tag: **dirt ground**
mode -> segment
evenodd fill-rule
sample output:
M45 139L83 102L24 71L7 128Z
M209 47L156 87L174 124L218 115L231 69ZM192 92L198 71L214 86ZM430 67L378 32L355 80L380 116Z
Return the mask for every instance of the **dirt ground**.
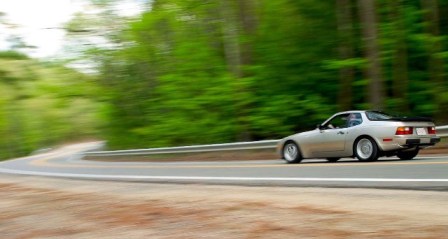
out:
M22 176L0 175L0 238L252 238L438 238L448 238L448 192L443 192L360 189L272 187L258 187L163 184L89 181Z

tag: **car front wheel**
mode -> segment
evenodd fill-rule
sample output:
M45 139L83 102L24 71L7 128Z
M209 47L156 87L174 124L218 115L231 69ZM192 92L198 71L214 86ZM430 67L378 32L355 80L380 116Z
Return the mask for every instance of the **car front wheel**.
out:
M401 159L402 160L410 160L414 158L419 153L419 149L417 147L417 149L409 151L401 151L397 152L397 157Z
M301 162L302 159L300 151L298 145L292 141L287 141L289 142L286 142L283 148L282 155L284 160L288 163L297 163Z
M360 161L366 162L373 161L377 160L379 156L379 151L378 147L376 143L373 139L366 137L362 137L364 138L360 138L355 142L354 147L354 153L357 159Z

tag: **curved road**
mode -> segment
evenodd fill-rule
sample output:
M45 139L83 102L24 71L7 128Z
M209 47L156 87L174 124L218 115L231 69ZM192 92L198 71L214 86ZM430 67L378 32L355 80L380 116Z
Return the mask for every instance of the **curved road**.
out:
M353 159L345 159L335 163L328 163L322 160L307 160L300 164L289 165L280 160L248 161L216 162L168 162L164 163L120 162L105 162L87 161L81 159L82 152L100 147L101 143L86 143L69 146L44 154L7 161L0 163L0 173L6 173L30 175L101 180L156 182L201 183L251 185L294 186L347 187L401 188L406 189L433 190L448 190L448 156L417 156L414 160L402 161L392 158L384 158L372 163L363 163Z

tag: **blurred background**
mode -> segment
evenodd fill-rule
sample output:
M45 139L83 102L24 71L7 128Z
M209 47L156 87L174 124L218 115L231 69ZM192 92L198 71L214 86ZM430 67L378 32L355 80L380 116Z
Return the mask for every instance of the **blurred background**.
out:
M2 0L0 4L0 158L5 159L28 154L38 149L62 143L93 139L107 140L109 148L135 148L232 142L280 138L292 133L310 129L337 111L353 109L379 109L395 114L429 116L439 125L448 124L447 64L448 0L334 0L324 1L302 0L46 0L40 1Z

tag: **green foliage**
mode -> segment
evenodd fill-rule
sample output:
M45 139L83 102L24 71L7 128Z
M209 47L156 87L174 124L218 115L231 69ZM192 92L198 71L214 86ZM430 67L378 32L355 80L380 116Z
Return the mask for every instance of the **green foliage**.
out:
M277 138L313 127L338 110L341 88L339 70L352 69L354 78L351 84L351 105L356 109L368 109L370 105L368 98L369 80L364 72L368 66L364 51L361 27L356 1L351 1L353 34L349 36L354 56L341 60L338 51L343 40L338 33L337 9L334 1L286 0L254 0L204 1L154 0L151 9L134 21L116 24L125 27L110 34L116 46L108 49L91 48L84 53L100 64L98 84L104 89L99 93L100 99L109 103L100 111L108 123L105 127L106 138L112 148L151 147ZM379 44L385 100L384 110L411 112L416 115L435 116L448 100L445 82L438 85L432 81L430 58L435 57L446 62L447 50L444 44L448 30L446 17L440 18L441 33L438 37L425 31L427 25L420 1L402 1L395 5L389 1L376 1L378 20ZM402 91L396 90L397 58L397 50L405 46L405 63L408 82L403 87ZM87 26L93 20L82 22L82 15L69 27ZM438 52L431 52L431 46L440 42L443 48ZM437 102L434 98L435 88L442 92ZM447 1L440 1L441 6L446 10ZM77 92L64 91L71 97ZM437 123L445 123L439 118ZM394 6L400 6L396 12Z
M323 66L325 69L334 70L338 70L344 68L351 67L359 69L363 69L367 63L365 59L361 58L349 58L351 59L335 60L329 60L323 61Z
M19 52L13 51L0 51L0 59L10 59L21 60L30 59L24 54Z
M42 148L50 147L62 142L94 137L98 134L99 122L97 117L99 104L92 99L91 90L96 88L91 78L77 72L58 65L44 64L26 57L22 57L20 53L7 52L0 55L0 61L0 159L11 158L28 154L33 151Z

